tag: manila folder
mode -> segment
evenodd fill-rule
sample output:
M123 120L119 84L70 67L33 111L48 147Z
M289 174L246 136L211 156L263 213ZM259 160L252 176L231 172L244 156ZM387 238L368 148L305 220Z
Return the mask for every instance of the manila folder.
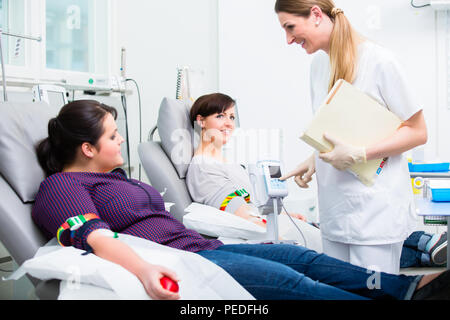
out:
M400 118L366 94L340 78L336 83L321 106L320 106L306 130L300 138L307 143L320 152L328 152L332 150L334 146L329 142L323 138L323 134L327 133L353 146L366 147L374 144L392 135L398 128L402 122ZM361 182L369 186L373 184L373 180L383 159L375 159L364 163L354 164L349 170L358 177Z

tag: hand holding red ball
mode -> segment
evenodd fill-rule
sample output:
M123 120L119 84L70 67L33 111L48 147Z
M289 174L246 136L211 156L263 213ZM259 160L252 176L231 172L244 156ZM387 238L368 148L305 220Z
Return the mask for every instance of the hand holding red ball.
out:
M179 287L177 283L177 282L166 276L165 276L160 279L160 282L163 288L169 291L176 293L179 291Z

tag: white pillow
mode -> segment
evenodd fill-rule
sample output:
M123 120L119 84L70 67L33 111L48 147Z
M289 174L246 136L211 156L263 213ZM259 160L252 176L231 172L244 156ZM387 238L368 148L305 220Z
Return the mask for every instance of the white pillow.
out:
M17 280L26 273L41 280L56 279L65 280L64 285L72 284L72 288L78 284L81 291L85 285L90 285L111 290L121 299L150 299L140 281L130 272L116 264L98 257L94 254L82 255L83 251L72 247L59 247L53 239L45 246L40 248L34 257L24 262L14 274L6 280ZM150 263L164 266L176 272L181 281L179 282L180 294L181 299L196 300L211 300L225 299L250 300L254 299L240 284L220 267L208 260L197 254L168 247L143 239L119 233L119 240L129 245L137 254Z
M266 229L253 223L228 212L222 211L211 206L194 202L185 209L187 214L183 216L183 223L187 228L195 230L201 234L213 237L222 237L235 239L256 240L263 240L267 238Z
M213 237L217 237L224 242L228 244L235 243L246 243L240 240L268 240L266 229L251 222L230 213L222 211L211 206L193 202L184 210L189 213L183 216L183 222L186 227L195 230L201 234ZM278 216L279 236L285 240L292 240L299 244L316 251L320 253L323 252L320 230L307 223L297 219L292 219L300 230L301 234L286 214L281 214Z

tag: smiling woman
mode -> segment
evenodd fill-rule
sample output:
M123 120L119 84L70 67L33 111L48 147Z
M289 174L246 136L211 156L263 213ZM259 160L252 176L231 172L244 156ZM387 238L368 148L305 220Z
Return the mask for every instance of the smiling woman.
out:
M325 253L360 266L376 266L379 270L398 274L403 241L415 230L416 216L411 192L407 162L403 153L427 142L427 130L421 106L417 102L402 67L393 53L361 36L352 28L343 11L335 6L332 0L276 0L275 11L286 34L288 44L300 43L309 55L317 52L312 61L310 71L312 107L317 111L338 79L343 79L376 100L402 120L401 126L388 138L370 145L355 145L325 136L334 146L332 151L325 153L315 153L282 178L284 180L295 176L294 180L301 188L306 188L315 172L316 177L323 249ZM374 177L374 185L369 187L361 184L347 169L354 164L362 164L370 160L387 158L382 172Z
M193 125L201 126L201 135L199 144L190 163L186 177L186 183L192 198L196 202L209 205L223 211L231 213L262 227L266 228L266 221L251 200L254 195L248 174L240 164L226 159L222 152L223 147L228 143L235 128L234 101L231 97L221 93L215 93L199 97L192 106L190 115ZM295 218L306 220L301 214L291 214Z
M353 28L341 9L335 7L333 2L329 0L309 0L305 1L287 0L277 1L275 5L275 10L278 15L280 22L286 33L288 44L296 43L301 44L308 54L313 53L321 49L330 55L331 74L328 89L329 90L333 87L337 80L343 79L350 83L354 81L356 69L357 48L362 39ZM340 54L345 51L347 54Z
M221 158L221 153L220 148L227 143L235 127L235 101L230 97L224 94L218 93L214 93L212 94L204 95L198 98L193 105L190 111L190 119L193 127L199 126L201 129L201 142L195 153L210 153L211 156L216 156Z

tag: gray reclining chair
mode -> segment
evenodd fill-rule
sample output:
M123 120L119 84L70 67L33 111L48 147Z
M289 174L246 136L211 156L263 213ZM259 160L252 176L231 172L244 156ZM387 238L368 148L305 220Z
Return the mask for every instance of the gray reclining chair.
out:
M189 105L180 100L164 98L161 103L156 127L152 131L149 137L149 141L141 143L138 147L138 152L143 168L153 187L162 193L165 189L164 201L174 203L170 210L171 214L182 223L185 214L184 209L192 203L192 199L186 186L185 179L187 170L194 151L194 142L193 144L194 130L190 125L189 114ZM154 141L154 135L157 129L161 141Z
M33 222L31 216L32 204L41 182L44 178L44 173L38 163L34 149L35 143L48 135L47 127L49 119L57 114L58 110L43 102L35 103L24 103L2 102L0 106L0 193L2 197L0 204L0 240L16 262L20 265L26 260L32 258L39 247L43 246L47 241L43 234ZM47 281L42 281L29 277L36 290L36 296L41 299L56 299L59 291L59 281L55 280Z

